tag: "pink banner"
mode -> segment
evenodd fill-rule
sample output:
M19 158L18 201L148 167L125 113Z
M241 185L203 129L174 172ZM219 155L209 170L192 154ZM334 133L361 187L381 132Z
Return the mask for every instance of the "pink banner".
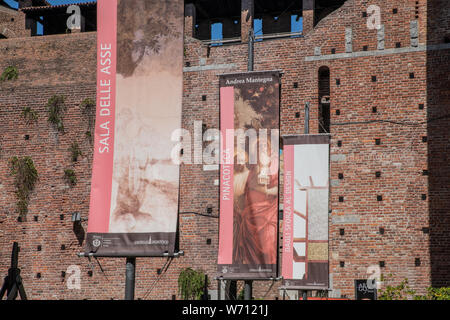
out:
M287 136L283 138L284 146L284 200L282 268L283 283L285 288L300 289L328 289L329 283L328 223L329 215L329 135L301 135L297 136Z
M232 264L233 252L233 237L228 236L233 234L233 215L234 193L233 187L234 181L234 96L234 87L223 87L220 90L221 132L222 136L221 161L220 208L221 208L219 238L219 251L218 264Z
M294 238L293 229L294 211L293 207L294 201L294 145L289 145L284 147L284 193L283 216L283 238L282 271L283 278L288 279L292 279L293 269L292 260L293 262L293 236Z
M277 277L278 264L278 220L279 154L279 124L280 76L278 71L265 71L223 75L220 79L220 116L221 130L220 215L218 273L225 279L265 279Z
M139 256L143 257L173 255L176 249L176 242L179 200L179 166L172 158L172 151L176 145L172 140L172 134L181 127L183 87L183 50L184 6L181 0L162 1L158 0L99 0L97 9L98 63L97 109L91 194L88 232L86 242L86 252L98 256Z
M103 233L108 232L110 215L112 178L113 172L115 120L116 84L117 40L117 0L98 0L97 7L98 16L97 49L98 54L97 61L97 108L94 149L93 171L92 176L88 233Z

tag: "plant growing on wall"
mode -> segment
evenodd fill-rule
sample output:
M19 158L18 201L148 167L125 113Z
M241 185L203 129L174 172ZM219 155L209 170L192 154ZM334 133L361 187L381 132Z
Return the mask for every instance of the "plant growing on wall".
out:
M415 296L414 299L417 300L450 300L450 287L435 288L431 287L427 289L427 294L423 296Z
M380 291L379 300L406 300L410 299L414 296L415 292L415 291L410 288L408 283L408 279L404 279L404 280L399 283L401 284L395 285L388 285L385 289ZM383 283L387 278L385 278L382 274L381 279ZM388 278L392 278L392 275L389 275Z
M18 71L16 67L14 66L8 66L3 72L0 77L0 81L4 81L15 80L18 78Z
M64 177L67 183L72 187L76 185L77 181L76 173L75 172L73 169L66 169L64 172Z
M33 160L29 157L17 158L19 157L14 157L10 159L10 166L11 174L15 176L15 182L17 202L17 206L20 216L23 217L27 214L30 195L33 190L38 179L38 173L34 165Z
M79 156L82 156L82 152L77 142L73 142L69 148L69 151L71 155L72 162L77 162Z
M22 112L22 114L24 118L27 122L27 123L31 123L32 122L37 121L38 117L37 112L35 111L30 107L25 107Z
M88 128L85 134L86 138L90 141L92 141L92 133L94 129L95 119L96 101L90 98L87 98L82 101L80 106L83 114L84 114L87 119L88 123Z
M202 296L205 285L205 275L203 272L194 270L190 268L185 268L187 269L182 270L179 276L178 280L178 284L181 297L185 300L199 300ZM209 286L209 280L208 283Z
M66 108L64 101L65 100L63 96L59 96L55 95L48 100L47 107L48 112L49 116L48 117L48 121L54 126L57 131L62 132L64 131L64 127L62 119L62 115Z

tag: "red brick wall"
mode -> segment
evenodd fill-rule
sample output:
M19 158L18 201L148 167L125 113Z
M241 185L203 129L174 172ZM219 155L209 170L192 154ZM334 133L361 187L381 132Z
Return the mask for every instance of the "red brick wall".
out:
M303 109L306 102L311 102L311 131L318 131L318 71L321 66L329 66L331 83L332 160L331 165L330 269L334 290L353 298L354 280L367 278L367 268L385 260L384 274L392 273L396 282L408 277L412 287L420 292L432 284L445 284L449 274L448 255L448 222L438 225L448 214L449 194L448 141L448 120L434 121L427 125L425 120L448 113L448 92L442 89L449 76L442 67L448 60L450 50L409 52L386 55L306 61L306 57L314 56L314 48L320 46L322 55L329 55L334 47L336 54L345 53L345 27L353 28L353 51L360 52L365 45L375 52L377 44L376 30L368 30L362 14L366 1L350 0L339 9L324 19L304 38L287 38L255 43L255 71L282 69L281 134L303 133ZM0 41L0 71L12 63L18 67L20 79L10 83L0 83L1 150L0 155L0 274L6 274L12 242L19 241L22 248L20 260L25 286L31 298L39 299L123 298L125 263L123 259L98 258L99 263L75 257L82 250L70 220L70 212L80 211L85 218L88 212L92 155L90 142L84 138L87 122L78 106L83 98L95 98L95 32ZM219 177L218 171L203 171L203 165L183 165L181 170L180 247L186 255L172 262L166 272L159 276L156 271L163 266L165 259L138 259L136 298L169 299L177 292L177 278L181 269L187 266L206 271L211 279L215 277L218 243L218 219L184 212L206 213L207 205L213 205L213 216L218 215L218 188L213 184ZM184 72L183 127L192 131L194 120L202 121L210 128L219 128L218 74L247 70L247 45L242 43L209 48L196 39L186 37L185 62L194 67L217 65L220 69ZM17 223L13 181L7 168L8 159L16 155L30 155L34 160L41 177L32 196L27 222ZM385 50L395 48L397 41L404 48L410 46L409 22L415 18L416 1L404 0L391 1L375 0L370 3L380 5L386 32ZM444 2L439 2L432 9L443 17L444 23L427 21L427 5L425 0L419 0L420 44L438 44L444 41L433 32L446 33L450 14ZM64 117L66 134L56 134L47 121L46 102L54 94L66 95L68 109ZM80 182L73 188L67 187L63 180L63 169L72 167L68 148L73 141L78 141L85 155L73 166ZM71 264L82 267L82 291L67 289L61 275ZM278 283L256 282L254 297L276 298ZM25 123L21 115L24 106L30 106L39 113L38 123L30 125ZM359 221L344 224L335 220L356 217ZM422 233L422 227L431 227L431 234ZM422 176L423 169L429 169L432 176ZM415 267L415 258L420 258L421 266ZM423 136L429 136L430 143L423 142ZM385 228L385 235L379 234L379 227ZM338 235L341 228L345 228L345 236ZM337 179L339 172L344 174L344 180ZM380 178L374 177L377 171L383 172ZM383 195L383 202L377 201L377 195ZM93 278L86 274L93 267ZM440 71L433 74L430 65ZM375 145L375 139L381 139L381 145ZM27 133L31 140L23 140ZM62 222L59 214L66 214ZM212 280L212 289L218 287ZM42 279L35 278L39 271Z
M30 36L30 30L25 30L25 15L21 12L10 9L4 7L0 7L0 34L8 38L16 38Z

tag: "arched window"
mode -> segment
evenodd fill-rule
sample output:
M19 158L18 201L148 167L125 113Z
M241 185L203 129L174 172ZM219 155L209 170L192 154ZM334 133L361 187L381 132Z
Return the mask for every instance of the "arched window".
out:
M330 71L328 67L322 65L318 72L318 81L319 95L318 100L319 110L318 114L319 118L319 133L330 133Z

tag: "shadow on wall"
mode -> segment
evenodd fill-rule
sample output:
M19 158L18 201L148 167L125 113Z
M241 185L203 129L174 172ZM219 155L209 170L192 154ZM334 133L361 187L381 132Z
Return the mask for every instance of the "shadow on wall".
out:
M429 153L428 162L429 177L430 237L431 282L433 287L450 286L450 88L450 49L445 50L429 50L427 54L427 104ZM447 0L428 0L427 33L427 45L448 45L450 33L450 8Z

